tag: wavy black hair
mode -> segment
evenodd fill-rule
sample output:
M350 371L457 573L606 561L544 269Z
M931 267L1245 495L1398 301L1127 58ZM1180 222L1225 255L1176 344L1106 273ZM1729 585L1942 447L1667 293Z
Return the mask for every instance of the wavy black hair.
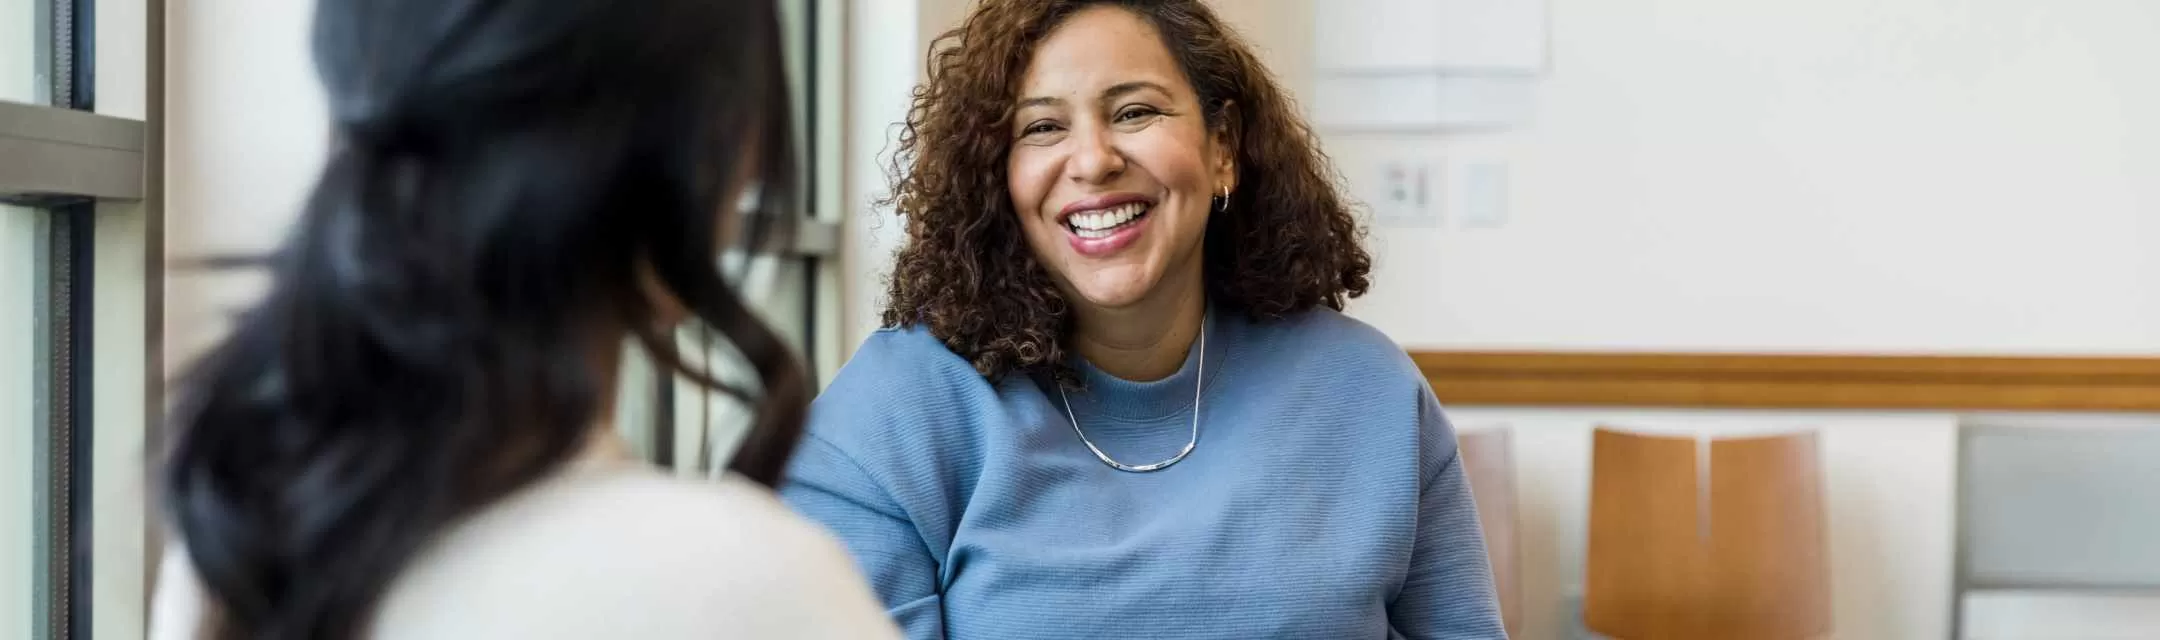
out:
M338 639L363 636L371 613L394 578L434 534L452 522L561 466L593 436L612 391L609 357L629 334L678 372L757 403L757 418L729 468L768 486L776 483L800 433L807 392L800 366L771 329L756 320L715 264L723 248L765 250L781 239L777 217L793 210L796 181L778 15L770 0L644 0L627 4L602 0L320 0L314 16L314 54L333 120L333 150L294 229L270 259L271 290L176 388L160 499L211 599L209 637ZM759 377L751 387L731 388L682 363L668 325L684 311L723 335ZM751 192L756 210L735 214Z

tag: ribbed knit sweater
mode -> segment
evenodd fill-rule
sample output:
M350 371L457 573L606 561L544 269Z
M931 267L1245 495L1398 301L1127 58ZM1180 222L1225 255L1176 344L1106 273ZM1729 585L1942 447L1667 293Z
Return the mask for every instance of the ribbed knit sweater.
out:
M1174 376L1152 382L1123 381L1079 362L1085 389L1069 393L1072 413L1088 438L1119 462L1136 465L1168 458L1185 445L1194 414L1194 385L1201 384L1198 446L1188 459L1159 472L1130 474L1099 462L1078 436L1054 385L1046 376L1013 375L992 383L922 328L884 329L871 336L812 407L810 430L795 460L782 498L841 538L910 639L1050 640L1060 638L1415 639L1504 638L1478 522L1450 426L1422 376L1401 349L1373 327L1324 308L1265 323L1210 313L1203 371L1198 347Z

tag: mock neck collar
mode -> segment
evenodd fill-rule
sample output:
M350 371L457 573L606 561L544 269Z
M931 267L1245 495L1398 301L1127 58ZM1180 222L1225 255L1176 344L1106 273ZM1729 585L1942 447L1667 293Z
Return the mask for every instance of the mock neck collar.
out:
M1188 348L1185 360L1176 372L1159 380L1141 382L1123 379L1103 371L1081 357L1073 357L1083 388L1066 391L1074 412L1096 417L1127 421L1154 421L1170 417L1190 417L1194 406L1197 386L1213 387L1216 380L1223 374L1229 340L1218 310L1211 304L1204 315L1201 330Z

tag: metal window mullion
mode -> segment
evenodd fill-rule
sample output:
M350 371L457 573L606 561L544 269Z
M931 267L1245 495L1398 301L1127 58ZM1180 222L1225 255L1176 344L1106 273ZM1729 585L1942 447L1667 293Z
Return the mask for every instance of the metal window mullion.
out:
M36 410L45 428L35 431L35 474L46 481L38 485L33 503L46 518L38 532L37 577L36 630L49 640L75 640L88 637L88 555L81 548L89 542L90 373L86 357L90 352L91 291L87 284L95 220L87 212L93 205L83 204L50 209L42 251L46 260L40 286L46 312L40 324L40 404Z
M804 217L814 222L821 219L817 196L823 186L820 174L820 135L818 102L821 97L818 87L818 74L820 38L818 0L801 0L804 12L799 51L803 52L800 83L803 99L799 106L800 147L806 152L801 156L806 196L800 199L806 206ZM799 356L808 387L815 390L820 376L817 356L819 319L818 283L821 261L815 254L802 257L803 310L801 351Z
M46 233L41 244L43 278L39 281L44 311L40 331L39 415L43 428L36 430L34 471L41 480L33 502L46 521L36 534L39 539L34 635L52 640L86 640L91 637L91 587L92 437L92 349L95 201L58 194L46 203ZM52 108L73 112L94 113L94 0L49 0L40 3L48 23L40 54Z
M66 567L65 544L65 487L56 480L56 469L68 460L65 451L64 417L69 406L65 373L67 339L65 309L52 303L68 281L66 274L53 271L68 268L64 254L55 261L54 252L66 252L69 246L52 242L59 221L47 211L40 218L40 232L35 244L36 259L33 363L32 494L33 543L31 639L48 640L60 637L58 625L65 623L65 570L56 573L55 566Z
M74 69L75 55L74 2L67 0L51 0L39 4L48 26L42 33L45 46L38 53L46 85L46 104L71 108L74 97Z
M53 71L50 77L52 88L52 105L83 111L95 111L94 0L50 0L52 23L50 56Z
M92 582L94 493L93 470L94 438L93 345L95 310L93 304L94 247L96 230L95 203L82 203L57 210L60 216L69 218L70 270L71 283L69 287L71 357L67 380L71 388L68 435L69 475L69 574L69 640L88 640L91 636Z

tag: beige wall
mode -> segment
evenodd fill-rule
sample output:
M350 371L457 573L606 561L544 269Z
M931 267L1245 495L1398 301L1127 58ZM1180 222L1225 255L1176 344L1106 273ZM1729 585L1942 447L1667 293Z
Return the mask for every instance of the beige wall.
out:
M1311 91L1313 70L1310 53L1314 37L1309 26L1316 7L1312 0L1217 0L1212 3L1221 17L1231 23L1261 55L1280 83L1296 97Z

